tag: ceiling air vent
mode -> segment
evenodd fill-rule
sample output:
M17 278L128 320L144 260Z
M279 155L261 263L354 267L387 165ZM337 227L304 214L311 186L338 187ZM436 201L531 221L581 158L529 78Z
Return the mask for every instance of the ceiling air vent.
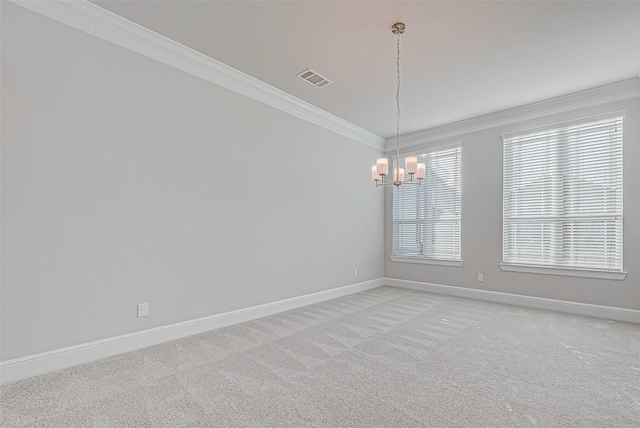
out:
M326 86L332 82L328 79L311 69L307 69L297 75L297 76L305 80L315 86L319 88Z

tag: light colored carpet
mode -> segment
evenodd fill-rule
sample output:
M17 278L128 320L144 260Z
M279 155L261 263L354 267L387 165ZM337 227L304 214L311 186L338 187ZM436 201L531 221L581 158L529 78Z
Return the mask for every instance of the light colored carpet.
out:
M1 427L446 427L640 427L640 325L630 324L392 288L384 287L175 341L3 386Z

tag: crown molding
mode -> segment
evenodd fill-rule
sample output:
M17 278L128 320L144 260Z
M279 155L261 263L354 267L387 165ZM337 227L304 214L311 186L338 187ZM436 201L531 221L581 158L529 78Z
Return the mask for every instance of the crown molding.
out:
M494 127L513 123L605 103L618 101L636 97L640 97L640 78L632 78L626 80L538 102L485 115L404 135L401 136L401 147L406 148L422 144ZM395 148L395 137L387 139L385 150L389 151Z
M48 0L9 0L22 7L84 32L160 62L192 75L250 98L360 143L379 150L384 149L385 139L289 94L181 44L102 8L85 0L70 1Z

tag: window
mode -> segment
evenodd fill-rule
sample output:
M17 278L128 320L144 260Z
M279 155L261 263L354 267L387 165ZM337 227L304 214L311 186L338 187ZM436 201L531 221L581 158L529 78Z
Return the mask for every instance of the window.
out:
M393 189L393 261L444 261L437 264L461 264L461 146L456 147L417 155L418 162L426 164L426 177L420 186L405 184ZM400 163L403 168L404 158Z
M623 116L596 119L568 124L559 127L503 137L504 146L503 183L503 266L524 265L560 269L581 269L622 272L623 203Z

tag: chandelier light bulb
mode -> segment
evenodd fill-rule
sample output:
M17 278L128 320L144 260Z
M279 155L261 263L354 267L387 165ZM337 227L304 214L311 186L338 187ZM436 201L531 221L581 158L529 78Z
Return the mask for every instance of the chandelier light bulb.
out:
M376 163L377 171L379 175L383 176L388 174L388 159L386 158L379 158Z
M394 173L394 184L398 185L404 182L405 169L404 168L395 168Z
M376 165L373 165L372 168L372 180L375 181L380 181L382 177L378 174Z
M407 174L415 174L417 171L417 157L415 156L410 156L405 159L405 166Z

